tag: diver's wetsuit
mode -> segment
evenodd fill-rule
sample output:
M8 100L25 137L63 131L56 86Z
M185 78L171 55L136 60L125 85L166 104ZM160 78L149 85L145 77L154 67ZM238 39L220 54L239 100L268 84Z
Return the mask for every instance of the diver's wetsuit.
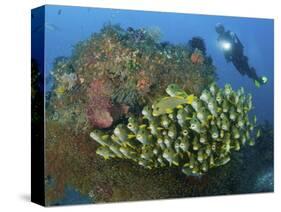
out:
M256 74L256 70L252 67L250 67L248 61L248 57L244 55L244 50L243 52L244 47L240 40L239 39L236 34L228 30L229 31L223 31L225 32L219 34L218 41L219 42L225 41L230 43L231 45L231 49L224 51L224 55L227 62L232 62L235 67L240 73L240 74L245 75L245 74L250 78L259 82L260 83L262 83L261 78Z

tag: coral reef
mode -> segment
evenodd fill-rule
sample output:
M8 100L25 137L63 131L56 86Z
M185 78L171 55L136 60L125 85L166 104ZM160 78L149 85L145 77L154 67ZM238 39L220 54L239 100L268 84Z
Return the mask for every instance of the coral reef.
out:
M203 38L202 38L198 36L194 37L188 42L188 45L192 52L193 52L197 49L201 51L204 56L206 56L206 46L204 41Z
M203 38L202 38L198 36L194 37L190 40L189 41L187 47L191 53L190 57L191 61L195 64L201 64L203 63L208 66L212 66L213 61L211 56L207 56L207 49Z
M181 185L175 186L176 177L169 169L162 181L151 181L144 185L145 177L159 174L163 175L163 171L159 172L158 170L147 173L146 169L140 169L127 161L120 160L108 162L96 156L97 143L90 142L89 134L92 128L105 128L109 129L121 123L132 115L140 115L143 106L151 104L165 94L165 88L172 83L177 83L180 87L193 93L198 94L210 83L216 79L215 68L212 64L193 64L190 58L191 51L184 46L176 45L166 42L159 43L161 34L158 28L144 29L134 29L130 27L125 30L118 26L109 24L104 26L100 32L95 33L88 39L79 43L74 47L73 54L69 57L59 57L54 62L50 77L48 79L51 88L46 97L47 102L46 115L46 178L53 182L49 185L46 180L46 194L47 204L55 204L57 200L63 197L66 186L74 187L83 195L89 195L98 202L109 201L167 198L172 196L171 192L175 194L178 190L170 191L175 188L181 189ZM159 188L155 191L149 190L155 185ZM170 182L170 186L163 186Z
M190 58L190 53L189 49L179 45L168 44L159 43L159 33L157 29L138 29L128 28L126 31L118 26L106 25L99 33L95 33L89 40L82 42L77 45L72 58L73 67L77 70L76 73L84 79L86 84L91 82L92 80L101 76L107 76L109 80L113 83L114 90L117 91L113 98L119 103L125 103L133 108L145 105L152 102L163 94L163 90L171 83L176 83L184 88L188 88L194 93L198 94L211 82L216 78L214 66L203 64L193 64ZM122 93L126 93L127 99L122 98ZM193 82L202 81L193 87Z
M90 125L99 128L108 128L119 121L128 114L139 114L143 106L153 102L164 94L164 89L171 83L175 83L195 94L199 94L207 85L216 79L215 68L212 64L193 63L190 58L190 50L184 46L167 43L159 43L160 33L158 28L144 29L134 29L129 27L126 31L117 25L108 25L104 26L99 33L94 33L87 41L82 41L75 46L73 53L70 58L64 57L60 57L55 60L53 69L51 73L52 79L52 91L48 97L48 110L50 117L53 117L63 123L74 124L73 118L78 124L75 128L80 124L86 127ZM76 117L71 116L76 113Z
M92 141L89 136L90 130L83 131L77 136L72 129L68 129L64 126L55 121L48 121L46 124L47 133L46 142L46 161L51 161L46 164L46 178L52 177L53 181L52 186L46 184L46 204L51 205L56 204L58 199L64 198L64 187L71 186L75 188L84 195L88 195L95 203L103 202L128 201L151 199L173 198L216 195L228 194L249 193L258 192L254 189L255 181L255 172L253 172L256 168L261 169L273 167L272 154L273 136L272 126L264 125L257 126L261 129L261 137L256 140L255 148L249 148L246 146L239 151L232 153L232 159L225 165L209 170L206 174L201 177L187 177L183 174L172 167L164 167L160 169L154 169L148 170L128 160L122 160L117 158L113 160L105 160L95 154L98 147L98 143ZM261 154L266 156L260 157Z
M89 135L102 146L97 149L96 153L106 159L113 158L118 158L129 159L148 169L170 166L179 166L184 174L189 175L201 175L212 168L227 164L230 160L232 150L239 151L241 146L247 144L254 145L253 132L256 122L255 117L253 123L249 120L248 114L252 109L252 95L244 95L244 89L240 88L237 92L233 91L230 85L227 83L223 89L218 88L214 82L209 88L203 91L199 98L189 95L174 84L169 85L166 91L171 97L165 97L152 105L152 108L146 106L142 111L143 117L129 117L127 125L120 124L113 130L113 134L106 132L95 130ZM258 129L256 137L260 137L260 132Z
M126 30L114 25L105 25L99 32L95 33L88 39L77 44L73 50L73 54L69 57L60 57L55 61L51 75L50 90L46 97L47 102L45 113L46 120L45 125L46 129L45 152L46 156L45 175L46 205L59 204L63 200L67 188L73 188L78 193L89 198L91 203L170 198L240 193L246 190L252 191L250 180L255 178L252 173L251 167L256 167L252 163L256 162L259 154L264 152L256 146L266 147L272 138L262 130L261 137L257 139L255 148L243 148L239 151L231 153L231 160L226 165L211 169L200 177L187 176L178 170L177 166L165 167L148 170L132 161L119 158L112 160L105 160L97 155L96 151L101 146L89 136L93 128L99 128L108 127L103 132L110 132L120 124L127 124L128 117L140 117L143 108L147 104L150 109L152 104L166 95L165 89L172 83L176 83L182 89L198 96L216 79L215 67L211 64L211 58L204 56L204 64L192 63L191 56L193 50L183 45L176 45L166 42L160 42L160 32L156 29L134 29L130 27ZM101 111L106 113L108 118L105 124L98 122ZM255 161L247 154L241 155L246 150L254 153ZM98 107L94 106L103 103L106 107ZM261 166L269 164L261 162ZM143 122L140 118L138 122Z
M203 64L204 60L204 57L202 53L199 49L196 48L192 54L191 55L191 60L193 64Z

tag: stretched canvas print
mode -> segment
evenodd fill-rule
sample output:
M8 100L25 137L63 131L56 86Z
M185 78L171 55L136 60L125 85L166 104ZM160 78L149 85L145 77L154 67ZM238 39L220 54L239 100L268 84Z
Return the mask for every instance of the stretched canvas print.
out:
M273 83L274 79L273 20L264 19L172 13L46 5L32 10L32 158L32 201L46 206L88 203L99 203L236 194L267 192L273 192Z

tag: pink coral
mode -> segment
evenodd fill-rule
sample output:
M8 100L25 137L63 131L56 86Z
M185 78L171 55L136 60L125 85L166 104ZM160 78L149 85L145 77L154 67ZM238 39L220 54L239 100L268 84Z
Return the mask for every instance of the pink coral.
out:
M203 55L196 52L194 52L193 54L192 52L191 59L192 63L195 64L203 64L204 60L204 59Z
M90 84L88 91L89 96L92 97L97 95L102 96L107 96L107 97L111 96L113 90L113 86L109 79L102 77L103 78L93 80Z
M113 104L110 97L112 93L112 87L111 82L105 79L96 79L98 80L93 80L88 90L89 102L89 103L86 110L87 110L87 117L92 126L98 128L106 128L110 127L113 123L113 122L117 120L125 114L127 114L129 109L128 106L124 105L113 105Z
M98 96L93 96L87 108L87 115L88 119L92 125L93 127L102 128L107 128L111 126L113 122L113 118L111 115L110 110L112 107L112 105L110 100L108 97Z

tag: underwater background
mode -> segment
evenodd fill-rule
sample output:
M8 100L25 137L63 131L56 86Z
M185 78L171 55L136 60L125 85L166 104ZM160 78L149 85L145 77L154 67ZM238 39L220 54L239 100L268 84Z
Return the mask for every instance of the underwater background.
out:
M42 49L32 45L32 56L38 66L32 68L40 70L45 79L46 118L45 165L46 205L53 205L171 198L244 193L273 192L273 85L274 79L273 20L261 19L151 12L59 6L45 6L45 23L41 23L42 10L32 10L32 39L42 39L41 35L43 30L45 38L44 61L40 61L42 57ZM244 86L245 93L251 93L254 107L249 116L257 115L257 125L262 131L254 146L246 146L232 155L229 163L211 170L202 176L186 176L175 168L147 169L127 160L115 159L105 160L96 153L99 144L91 139L90 134L95 128L105 130L112 129L119 123L123 123L132 115L139 115L143 107L151 104L165 94L165 88L172 83L176 83L189 92L198 95L214 81L222 88L229 82L234 90ZM256 68L258 74L268 77L268 84L257 88L251 79L240 74L231 63L226 62L218 42L215 27L217 23L221 23L228 29L236 33L244 46L244 53L248 56L250 65ZM200 36L206 48L197 55L191 44L192 38ZM166 73L165 68L170 71Z

